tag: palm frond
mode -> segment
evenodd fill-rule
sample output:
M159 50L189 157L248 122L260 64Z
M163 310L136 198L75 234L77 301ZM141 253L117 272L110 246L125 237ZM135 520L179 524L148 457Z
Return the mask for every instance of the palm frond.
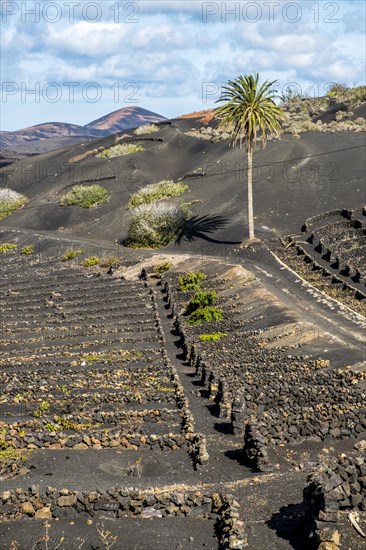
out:
M229 80L224 87L221 95L217 102L223 102L224 104L214 110L214 115L219 121L219 127L230 131L232 142L246 143L247 148L251 147L260 133L263 146L265 145L268 133L272 132L278 135L284 115L282 110L274 101L276 92L273 88L277 81L266 81L259 85L259 75L257 74L240 76L233 81Z

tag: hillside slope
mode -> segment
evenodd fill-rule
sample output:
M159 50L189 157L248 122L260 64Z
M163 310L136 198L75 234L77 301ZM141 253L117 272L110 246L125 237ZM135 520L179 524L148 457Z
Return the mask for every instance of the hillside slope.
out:
M107 131L108 135L114 133L123 131L132 128L136 128L144 124L157 123L167 119L162 116L140 107L129 106L118 110L91 122L85 126L85 128Z
M246 219L245 152L237 148L232 148L226 140L215 142L185 135L200 122L190 120L173 120L172 125L162 125L153 138L142 142L145 150L132 155L112 158L99 158L91 153L97 148L106 148L115 143L115 136L102 138L90 144L86 143L48 153L2 168L0 172L2 184L26 195L31 200L26 207L4 220L0 226L57 232L62 231L74 236L113 241L126 237L131 214L126 207L131 195L143 186L166 178L183 179L190 189L181 200L196 202L191 206L193 217L180 243L180 249L199 250L208 242L224 246L240 242L246 235ZM269 141L265 150L258 148L254 155L254 206L256 232L263 238L274 236L271 230L286 234L299 231L305 219L316 214L337 208L361 206L365 200L364 176L365 134L349 132L327 133L308 132L301 135L301 139L295 139L290 135L283 136L281 140ZM93 182L97 180L106 188L111 196L110 202L96 209L87 210L79 207L59 207L60 195L71 185L78 182ZM131 140L139 139L130 132ZM178 248L173 242L169 247Z
M84 126L59 122L48 122L15 131L0 131L0 148L8 149L20 153L41 153L73 145L87 139L93 139L150 123L162 121L166 119L160 115L139 107L129 106L115 111Z

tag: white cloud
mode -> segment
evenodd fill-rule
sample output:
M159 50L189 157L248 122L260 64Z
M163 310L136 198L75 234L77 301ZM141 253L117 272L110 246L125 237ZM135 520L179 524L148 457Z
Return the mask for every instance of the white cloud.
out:
M46 40L46 44L55 51L59 50L81 56L85 56L90 58L101 57L112 55L117 51L125 50L130 44L130 40L128 27L111 23L101 23L95 26L83 21L69 27L59 30L54 29L52 25L48 25L48 34Z
M70 23L67 10L63 9L63 18L55 24L44 20L34 25L29 17L24 24L19 15L10 17L3 25L1 38L3 59L2 66L2 80L25 82L31 87L33 82L96 82L105 89L117 82L122 86L132 82L138 86L140 105L166 114L163 107L176 108L179 114L191 109L195 98L198 108L209 106L202 104L202 85L206 82L222 83L241 74L258 71L263 79L279 79L282 87L289 82L298 82L302 88L318 85L320 89L326 82L337 81L361 84L365 76L364 4L360 2L337 0L338 11L329 23L333 3L299 1L302 17L297 23L288 23L282 12L282 5L277 9L275 21L270 22L265 10L259 23L235 22L233 16L222 23L220 14L202 23L202 0L136 0L135 24L124 21L129 12L126 3L119 2L120 8L119 17L114 21L115 12L110 8L116 5L115 0L99 0L103 18L98 22L90 23L81 14L88 0L79 0L80 6L75 9L75 21ZM14 96L14 102L7 105L3 125L10 127L19 107ZM31 119L41 112L22 105L25 126L42 121ZM45 119L60 118L46 115L57 106L44 104ZM62 112L67 111L67 104L58 105ZM225 8L236 4L234 0L225 4ZM315 21L317 5L319 21ZM216 4L222 8L222 1Z

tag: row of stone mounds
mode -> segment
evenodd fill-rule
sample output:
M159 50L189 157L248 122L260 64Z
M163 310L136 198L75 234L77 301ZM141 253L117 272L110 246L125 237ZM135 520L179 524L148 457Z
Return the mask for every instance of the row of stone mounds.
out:
M242 550L247 544L247 539L243 522L239 518L238 510L239 505L231 495L223 495L219 493L208 493L203 491L181 490L169 491L156 490L149 492L143 492L133 488L122 489L116 488L105 491L78 492L67 488L57 489L50 486L42 493L39 486L33 486L26 490L22 488L0 492L0 521L13 521L27 518L42 519L71 519L79 517L83 519L105 517L106 512L117 520L123 521L124 517L156 518L171 517L205 518L215 522L220 546L221 549Z
M356 550L364 548L366 543L366 441L364 440L355 445L356 450L332 459L309 477L309 484L304 491L304 501L306 505L307 522L310 528L310 536L317 541L319 550L339 550L347 547Z
M51 263L28 260L28 269L19 272L18 276L3 277L0 286L12 294L3 298L9 314L5 322L4 340L6 344L1 355L0 385L3 389L1 404L4 413L0 433L0 446L20 454L38 449L54 449L69 448L75 451L109 448L138 450L143 448L169 450L185 448L194 461L201 459L202 449L181 383L163 348L163 334L151 291L142 281L131 282L103 277L86 277L81 269L66 268L52 273ZM120 325L116 340L106 347L107 342L100 343L98 336L104 326L115 325L115 318L110 315L110 304L104 305L105 295L112 296L115 303L115 292L120 293L122 305L130 296L132 308L139 312L141 321L149 320L154 329L153 338L146 338L143 321L140 326L142 338L137 334L126 350L124 334L130 327ZM104 308L105 324L96 324L92 337L85 330L69 345L70 321L76 308L80 312L78 325L82 330L91 321L87 303L91 295L97 315ZM63 306L66 316L55 324L44 304L48 300ZM38 312L37 321L41 330L34 334L22 328L27 307L32 321L34 307ZM6 332L6 326L17 328L19 318L20 332L15 340L11 331ZM11 274L12 264L10 260L2 267L4 275ZM137 403L153 404L153 408L136 408ZM60 334L58 345L53 345L53 338ZM19 472L13 470L14 461L10 466L10 474ZM121 317L126 313L115 307ZM100 300L100 307L94 303ZM54 336L47 340L49 333Z
M160 355L154 350L145 351L142 357L134 358L134 354L126 352L125 359L118 361L118 356L113 356L110 352L96 354L92 356L93 361L89 362L84 368L79 365L84 362L83 358L56 366L50 361L41 364L33 363L33 369L18 367L2 369L0 373L0 405L16 405L24 407L24 410L33 411L43 402L48 400L53 407L58 406L60 412L71 412L67 397L72 394L73 398L73 410L94 410L99 407L117 403L146 404L152 405L159 400L164 406L175 401L175 388ZM113 357L113 364L108 366L103 358L107 358L110 363Z
M85 367L79 365L84 362L83 356L77 360L67 362L56 367L52 361L42 363L32 364L32 368L26 368L27 364L8 368L3 368L0 372L0 405L23 407L23 412L32 412L44 401L48 400L53 407L57 404L60 412L69 412L70 408L65 398L72 394L73 398L73 410L94 410L98 407L126 403L152 406L158 401L165 406L175 402L175 389L173 381L162 360L161 354L155 350L144 350L144 354L136 358L133 353L126 352L124 360L118 360L118 356L110 353L100 352L90 357L91 361L85 361ZM104 361L113 362L109 367ZM153 364L149 365L150 360Z
M135 285L118 283L107 278L95 277L91 280L77 270L64 269L50 275L50 265L46 273L41 273L37 265L31 270L24 270L19 277L3 278L1 286L4 293L4 308L6 320L11 330L4 332L5 340L8 339L7 348L18 338L23 336L27 343L34 344L40 340L47 341L47 334L51 342L56 339L62 340L69 339L74 335L80 339L80 344L94 333L109 334L116 332L115 326L118 322L116 315L126 322L123 332L129 332L128 320L134 328L133 332L146 332L146 337L142 334L143 339L151 340L148 332L153 332L158 343L161 338L157 332L157 318L149 292L137 281ZM137 315L131 320L126 317L126 313ZM12 267L11 261L6 267L11 273ZM36 329L33 338L31 330L34 325ZM51 344L48 349L53 349Z
M351 369L334 369L329 361L316 356L312 358L303 354L301 346L289 355L289 347L281 347L281 337L278 344L266 349L261 340L261 331L249 330L256 320L257 311L251 307L252 317L248 315L246 331L242 325L239 329L233 321L236 314L241 311L241 293L251 293L250 281L239 292L233 284L220 284L218 276L207 277L203 287L217 290L219 298L217 305L224 309L224 320L193 327L187 325L184 315L184 303L188 302L192 294L180 291L177 286L178 272L170 270L163 276L168 302L173 309L177 327L186 356L196 368L196 373L206 389L208 397L217 404L221 419L231 422L233 434L244 435L244 452L253 466L261 470L271 470L267 450L269 446L295 443L310 437L320 441L327 439L356 439L366 436L366 411L363 394L366 378L365 372L356 372ZM202 343L198 335L208 332L226 334L217 342ZM230 291L235 297L237 308L228 308ZM269 338L271 345L276 344L276 338ZM331 339L327 334L327 348ZM202 266L209 270L207 262Z
M338 273L343 279L334 277L333 283L344 283L345 279L362 287L366 286L366 229L365 225L366 205L361 209L340 209L315 216L307 220L301 229L306 240L306 245L297 244L295 237L294 242L299 255L304 256L304 260L313 265L313 269L323 270L325 276L329 276ZM365 299L366 295L362 290L356 290L356 298ZM316 259L318 255L328 265L329 269L318 263ZM293 238L289 238L290 243Z

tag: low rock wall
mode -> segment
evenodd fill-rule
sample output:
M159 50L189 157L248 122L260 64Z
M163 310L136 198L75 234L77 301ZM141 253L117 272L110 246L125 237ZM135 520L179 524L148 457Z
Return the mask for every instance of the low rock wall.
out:
M340 546L341 534L338 524L344 512L348 513L348 519L354 521L357 516L355 512L366 512L366 441L362 441L356 445L358 452L343 454L322 471L312 474L309 479L309 484L304 491L304 499L307 509L307 519L311 534L319 543L319 550L328 548L325 543L333 543L332 549L336 550ZM357 520L353 526L357 531Z
M244 451L253 466L261 470L269 470L267 448L272 445L298 442L310 437L319 441L326 439L342 439L366 437L366 407L362 393L362 385L366 379L366 373L342 369L331 369L328 360L322 359L311 360L300 355L289 355L285 349L265 349L256 343L257 334L236 334L228 324L228 338L218 343L211 343L209 348L202 346L194 329L185 326L184 318L181 314L182 305L179 294L172 289L172 285L169 280L164 282L167 299L175 318L175 327L181 339L181 345L187 358L196 369L196 374L200 379L207 392L207 396L217 404L220 418L231 422L233 434L244 436ZM222 345L234 350L232 354L222 353Z
M216 519L218 536L221 549L236 550L242 550L248 544L243 522L239 518L238 510L239 505L231 495L225 496L218 493L208 494L201 491L179 491L169 492L165 491L143 492L131 488L127 489L112 489L107 491L77 492L67 488L57 489L49 486L44 492L40 492L39 486L32 486L27 490L17 489L0 493L0 521L27 519L58 519L65 518L70 519L78 517L89 518L102 518L107 516L111 518L136 517L149 518L160 518L168 516L175 516L179 517Z

